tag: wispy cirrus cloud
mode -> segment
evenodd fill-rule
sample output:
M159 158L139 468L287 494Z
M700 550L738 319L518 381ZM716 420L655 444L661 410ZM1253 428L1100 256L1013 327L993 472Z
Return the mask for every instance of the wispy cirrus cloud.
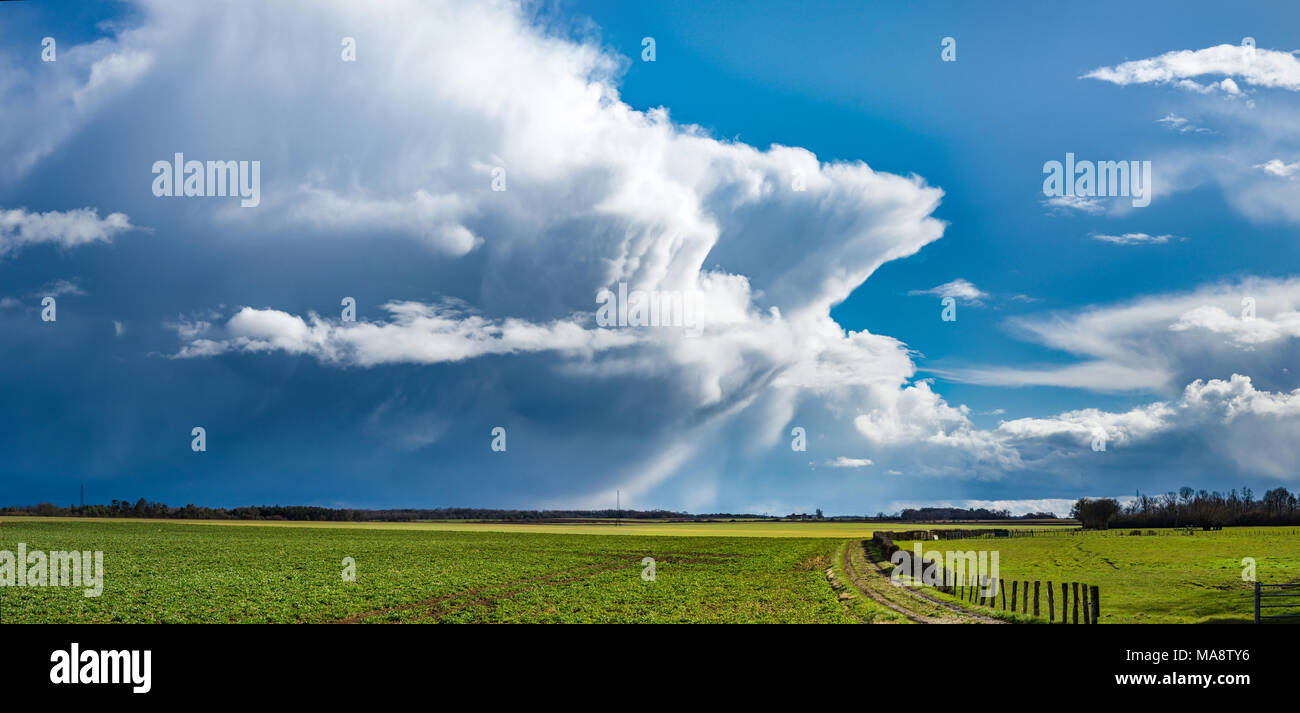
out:
M1272 50L1243 45L1224 44L1202 49L1172 51L1150 58L1125 62L1111 67L1100 67L1081 76L1123 86L1133 84L1167 84L1198 93L1219 91L1229 95L1241 94L1238 82L1254 87L1277 88L1300 92L1300 61L1293 52ZM1202 83L1195 79L1214 75L1222 78Z
M1165 117L1157 120L1157 123L1163 124L1169 128L1180 133L1213 133L1210 129L1198 126L1192 123L1189 119L1170 113Z
M988 293L980 289L964 278L958 278L948 282L925 290L912 290L908 292L908 296L932 295L944 298L953 298L969 305L979 306L983 304L982 300L989 297Z
M84 296L88 293L80 286L79 280L75 279L60 279L48 283L39 289L32 293L32 297L51 296L57 297L66 295L77 296Z
M1296 388L1300 374L1294 374L1285 366L1300 347L1300 278L1280 279L1247 278L1237 282L1206 285L1186 292L1154 295L1116 304L1090 307L1069 312L1017 317L1006 323L1011 332L1028 340L1073 356L1075 361L1047 366L983 366L930 370L947 378L985 385L1018 386L1059 386L1104 392L1141 391L1168 393L1198 378L1224 378L1239 372L1270 388Z
M1044 198L1041 203L1048 208L1049 213L1061 214L1066 213L1081 213L1089 215L1096 215L1105 212L1106 206L1100 199L1087 197L1067 195Z
M1174 241L1180 241L1184 238L1167 234L1155 235L1139 232L1114 235L1097 233L1090 234L1093 239L1120 245L1162 244Z
M862 458L852 458L844 456L840 456L832 460L827 460L826 465L833 468L862 468L872 466L874 462L870 459Z

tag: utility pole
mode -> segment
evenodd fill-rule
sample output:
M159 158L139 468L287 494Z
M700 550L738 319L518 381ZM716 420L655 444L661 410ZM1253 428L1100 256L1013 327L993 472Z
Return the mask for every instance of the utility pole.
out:
M80 504L83 508L84 506L84 484L80 486Z
M616 490L616 526L621 526L621 491Z

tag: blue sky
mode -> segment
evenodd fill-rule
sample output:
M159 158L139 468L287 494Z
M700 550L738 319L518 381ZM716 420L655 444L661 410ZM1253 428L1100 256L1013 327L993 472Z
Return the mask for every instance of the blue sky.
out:
M0 502L72 501L83 483L92 502L121 498L218 505L279 502L364 507L604 507L618 489L629 506L718 511L872 513L912 504L991 504L1016 510L1059 509L1067 499L1196 488L1296 486L1300 404L1295 368L1300 311L1296 229L1300 222L1299 11L1282 3L1057 6L833 3L811 9L794 3L395 3L379 13L340 3L176 7L157 3L30 3L0 6L0 399ZM1043 165L1070 152L1084 160L1150 160L1156 187L1149 207L1107 197L1066 207L1043 195ZM151 167L178 151L190 159L259 161L261 204L241 209L238 197L155 197ZM596 294L620 284L699 300L700 334L669 327L608 327L595 321ZM356 323L341 320L341 297L356 299ZM956 299L956 321L941 320L943 294ZM42 321L42 297L56 298L57 320ZM206 428L207 450L192 451L192 427ZM56 61L42 62L42 38L55 38ZM342 61L343 37L355 38L356 62ZM956 61L941 60L942 38L955 39ZM490 447L496 426L508 433L504 452ZM642 38L654 38L655 61L642 61ZM806 450L792 449L793 428L805 430Z

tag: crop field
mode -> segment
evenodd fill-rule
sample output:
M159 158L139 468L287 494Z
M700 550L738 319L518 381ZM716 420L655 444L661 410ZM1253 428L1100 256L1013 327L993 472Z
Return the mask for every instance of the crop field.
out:
M481 522L458 520L442 521L386 522L320 522L243 520L173 520L114 518L111 522L141 522L159 526L189 527L197 524L231 527L302 527L359 530L395 530L571 534L683 536L698 537L756 537L857 539L870 538L876 529L901 530L918 528L933 529L950 529L972 526L942 524L936 525L896 522L844 522L752 521L659 522L644 520L625 520L616 526L612 520L601 524L562 524ZM51 522L86 523L86 518L70 517L0 517L0 523ZM1009 524L998 527L1016 529L1051 529L1057 526Z
M477 523L279 523L69 519L16 517L0 519L0 550L96 550L104 552L103 594L89 598L77 587L0 587L0 623L35 622L340 622L716 622L905 623L910 619L893 605L908 602L862 560L846 570L846 545L870 536L870 523L660 523L617 526ZM1260 582L1300 581L1300 538L1294 529L1249 528L1182 535L1172 531L1137 537L1118 532L1071 534L1063 531L1016 538L949 540L924 543L927 548L997 551L1003 579L1084 582L1102 587L1103 623L1249 622L1251 584L1242 580L1243 558L1254 557ZM912 602L919 619L964 620L964 614ZM345 557L355 561L355 581L344 581ZM654 581L644 580L646 556L654 559Z
M823 572L841 541L830 538L606 536L378 527L318 527L306 524L234 527L190 522L13 519L0 524L0 550L14 551L20 541L30 550L103 550L105 574L102 596L90 599L75 587L0 588L0 622L854 622L862 619L838 603ZM345 556L356 560L355 582L342 581ZM655 558L655 581L643 581L643 557Z
M1250 623L1253 616L1253 583L1243 580L1243 558L1254 558L1259 582L1276 583L1300 581L1300 538L1294 528L1230 528L1219 531L1198 531L1188 536L1173 530L1155 530L1155 536L1132 536L1126 531L1063 533L1022 538L953 540L922 543L924 550L986 550L999 552L1000 576L1005 580L1065 582L1083 582L1101 587L1102 623ZM901 541L896 544L911 550L914 543Z

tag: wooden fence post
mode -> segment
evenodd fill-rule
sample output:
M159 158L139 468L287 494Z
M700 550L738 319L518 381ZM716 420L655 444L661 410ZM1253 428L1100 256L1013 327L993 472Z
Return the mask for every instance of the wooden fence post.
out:
M1095 585L1091 587L1091 602L1092 610L1091 623L1095 624L1099 623L1100 610L1099 601L1099 587Z
M1086 583L1081 586L1081 601L1083 613L1083 624L1090 624L1090 611L1088 595L1088 586Z
M1016 610L1016 606L1018 589L1019 581L1013 581L1011 604L1011 608L1013 612Z
M1055 609L1054 604L1053 583L1049 580L1047 583L1047 592L1049 615L1049 623L1054 622L1054 611Z
M1001 595L1001 608L1005 611L1007 607L1006 594L1004 580L999 579L999 588Z
M1034 598L1033 613L1036 617L1040 615L1040 582L1036 580L1034 583Z
M1062 595L1062 600L1061 604L1062 612L1062 616L1061 623L1068 623L1068 584L1064 582L1061 583Z
M1029 582L1026 580L1022 589L1022 614L1028 614L1029 592Z
M1079 624L1079 583L1073 581L1072 586L1073 593L1072 624Z

